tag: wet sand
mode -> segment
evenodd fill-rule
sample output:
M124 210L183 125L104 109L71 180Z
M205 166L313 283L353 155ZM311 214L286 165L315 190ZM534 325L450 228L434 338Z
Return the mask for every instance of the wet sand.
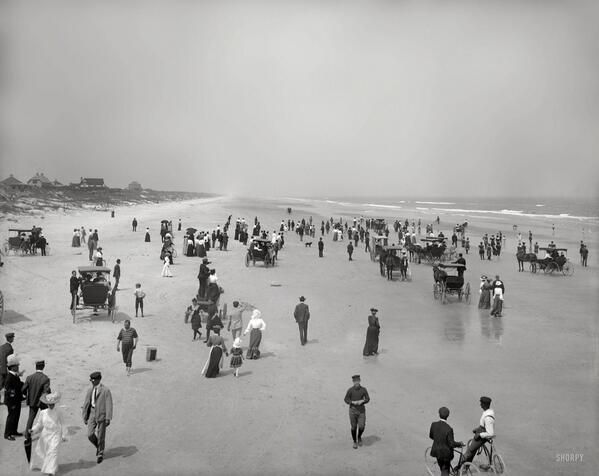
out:
M222 226L229 214L252 221L256 214L270 231L287 217L286 206L293 207L292 219L312 216L316 223L330 216L359 216L364 210L286 201L222 199L117 208L114 220L105 212L81 211L68 215L47 215L44 220L20 219L19 223L0 221L2 239L9 227L40 225L51 245L49 257L8 257L0 276L7 311L0 330L16 332L14 346L27 376L34 368L34 361L44 357L53 388L63 393L62 408L71 431L70 441L61 447L59 475L190 475L194 474L299 475L425 474L423 454L429 444L428 429L441 405L449 406L456 439L467 441L480 417L479 396L491 395L496 413L497 445L512 475L594 474L597 461L597 289L597 241L590 242L589 268L581 269L578 256L579 227L576 221L558 221L555 239L551 235L551 220L493 216L469 220L472 248L465 277L475 292L471 305L450 300L445 306L433 299L431 265L412 265L413 282L387 282L360 245L350 263L345 252L346 241L333 243L331 235L325 237L325 258L319 259L316 244L306 249L295 233L288 233L276 268L244 267L245 248L231 239L228 252L210 251L209 256L225 291L222 300L230 305L235 298L258 306L267 324L259 361L244 361L238 380L231 375L227 358L220 378L207 379L199 374L209 351L204 344L192 341L192 329L183 323L183 312L197 289L198 258L177 257L171 279L161 278L159 222L165 218L204 230ZM108 267L121 257L122 278L117 298L119 323L112 324L105 315L71 324L68 284L71 269L87 264L87 248L71 249L71 230L81 226L98 229ZM79 413L92 370L101 370L115 401L115 416L107 432L106 461L98 466ZM542 246L553 238L559 246L567 246L576 269L572 277L517 272L513 223L518 223L524 236L530 228ZM132 320L141 337L133 362L133 375L127 377L115 341L123 319L134 316L133 284L140 281L147 293L145 318ZM363 448L352 450L344 394L356 372L371 395ZM503 318L493 319L477 308L479 275L500 275L507 287ZM21 440L0 443L0 475L28 474ZM500 260L480 261L475 246L481 233L507 232L507 245ZM368 309L377 306L381 324L380 355L368 358L362 357ZM292 314L299 295L305 295L311 311L307 345L302 348ZM464 217L440 216L444 233ZM158 361L145 362L146 345L158 347ZM583 454L579 463L557 462L562 454ZM376 211L376 216L406 216L405 212ZM143 243L145 226L151 227L152 243ZM24 407L19 428L23 431L28 413ZM137 234L130 231L134 215L139 222ZM180 253L182 234L175 232L175 243ZM7 409L1 407L0 420L3 429ZM424 212L409 217L426 219Z

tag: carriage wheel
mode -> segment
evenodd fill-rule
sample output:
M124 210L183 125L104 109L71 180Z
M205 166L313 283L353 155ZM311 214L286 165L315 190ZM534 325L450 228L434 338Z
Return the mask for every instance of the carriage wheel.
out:
M76 322L76 306L75 308L71 310L73 324L77 323Z
M433 295L435 300L438 300L440 296L441 293L440 292L439 284L438 283L434 283L433 286Z
M249 267L250 261L250 257L249 253L250 252L246 253L245 262L245 266L248 267Z
M568 262L564 264L562 268L562 273L567 276L569 276L573 275L574 271L574 268L572 264Z
M505 471L505 465L502 456L499 454L495 453L493 456L493 462L492 460L493 465L492 465L494 470L496 474L503 474Z
M554 263L549 263L545 266L544 273L547 274L552 274L555 269Z
M441 304L446 304L447 302L447 293L445 284L441 284Z
M466 283L464 294L464 298L467 304L469 304L471 300L471 292L470 283Z

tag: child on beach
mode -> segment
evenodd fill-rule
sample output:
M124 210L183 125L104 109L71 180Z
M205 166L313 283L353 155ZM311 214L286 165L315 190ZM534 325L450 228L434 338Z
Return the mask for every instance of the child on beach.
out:
M170 271L170 260L168 255L165 255L163 268L161 274L162 277L172 277L172 275Z
M238 377L239 368L242 366L243 356L243 351L241 345L241 340L238 336L234 341L231 352L230 368L234 368L234 377Z
M136 290L134 291L135 299L135 313L136 311L135 317L138 317L138 310L141 310L141 317L144 317L143 305L143 301L146 295L145 292L142 291L140 283L136 283Z
M202 311L199 306L196 298L193 298L192 303L191 325L193 332L193 341L195 341L197 336L200 341L202 334L200 330L201 326L202 316Z

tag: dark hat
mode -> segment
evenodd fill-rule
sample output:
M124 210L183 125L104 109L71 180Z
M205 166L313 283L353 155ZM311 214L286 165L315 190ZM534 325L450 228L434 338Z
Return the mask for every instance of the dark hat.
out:
M492 399L490 397L482 396L480 398L480 403L483 404L490 405L492 401Z
M203 263L207 264L211 264L211 262L207 259L209 258L203 258Z
M97 371L90 373L90 380L99 379L103 378L102 377L101 372Z
M35 361L35 363L36 367L37 366L39 365L41 366L45 365L45 361L43 360L39 360Z
M360 381L360 375L357 374L355 375L352 376L352 381Z
M5 336L6 339L13 338L14 338L15 334L14 332L8 332L10 333L6 333Z
M304 300L305 302L305 297L303 296L302 296L298 299L303 302Z
M369 311L374 312L378 312L378 309L377 309L373 307L369 309L371 310Z

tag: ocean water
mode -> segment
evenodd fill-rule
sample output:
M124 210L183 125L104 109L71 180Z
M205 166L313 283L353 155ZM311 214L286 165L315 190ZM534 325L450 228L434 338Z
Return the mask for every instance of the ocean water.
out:
M391 212L399 218L415 210L432 214L451 214L469 216L494 215L530 217L559 220L563 219L594 222L599 221L599 203L595 200L591 200L564 198L516 198L511 197L501 198L457 198L435 199L423 197L416 198L396 197L369 197L317 197L298 200L320 202L341 207L356 208L376 214L376 210L387 215Z

